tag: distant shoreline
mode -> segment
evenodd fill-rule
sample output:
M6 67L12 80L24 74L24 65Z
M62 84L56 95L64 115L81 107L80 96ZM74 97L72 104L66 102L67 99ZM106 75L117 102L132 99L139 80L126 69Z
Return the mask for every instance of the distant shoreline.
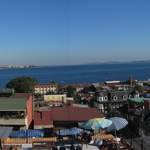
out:
M69 64L65 65L36 65L38 66L34 65L2 65L1 64L0 69L16 69L31 68L37 68L52 67L63 67L67 66L65 67L70 66L83 66L98 65L103 65L107 64L105 65L116 64L139 64L150 63L150 60L136 60L138 61L134 60L136 61L116 61L100 62L87 63L83 64L73 64L67 65Z
M144 80L150 79L150 62L143 62L141 63L132 63L112 64L93 64L89 65L89 64L85 65L55 66L40 66L39 68L25 68L19 69L15 68L9 69L11 68L0 69L0 88L4 88L8 82L12 79L22 76L30 76L37 79L40 83L48 83L52 81L53 80L57 81L57 83L66 85L66 84L87 83L93 83L109 81L115 81L120 80L118 81L123 81L127 80L131 75L133 79L140 80ZM38 66L34 65L37 67L39 66L37 65Z
M3 65L5 66L0 66L0 69L18 69L31 68L40 68L41 66L27 65Z

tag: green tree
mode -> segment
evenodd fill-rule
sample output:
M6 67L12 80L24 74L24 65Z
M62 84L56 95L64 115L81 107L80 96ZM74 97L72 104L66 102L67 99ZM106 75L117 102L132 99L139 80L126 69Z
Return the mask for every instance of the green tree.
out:
M75 93L76 89L74 87L70 86L68 86L67 89L67 96L70 97L75 97Z
M96 92L96 88L92 85L88 87L86 87L81 91L84 93L92 92Z
M37 98L41 98L42 96L42 94L38 93L34 93L34 97Z
M26 76L20 76L22 77L18 77L11 80L7 83L6 87L9 88L13 89L16 91L14 92L23 93L33 93L34 91L34 86L39 82L34 78Z
M134 90L134 91L143 92L143 87L139 85L135 85Z
M109 113L108 111L107 117L120 117L121 115L119 111L116 110L118 109L110 108Z

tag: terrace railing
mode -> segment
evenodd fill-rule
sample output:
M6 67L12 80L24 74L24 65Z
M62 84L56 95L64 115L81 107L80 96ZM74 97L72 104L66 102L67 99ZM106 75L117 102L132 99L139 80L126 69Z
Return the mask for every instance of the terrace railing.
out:
M19 119L5 118L0 118L0 124L3 125L25 125L25 119Z

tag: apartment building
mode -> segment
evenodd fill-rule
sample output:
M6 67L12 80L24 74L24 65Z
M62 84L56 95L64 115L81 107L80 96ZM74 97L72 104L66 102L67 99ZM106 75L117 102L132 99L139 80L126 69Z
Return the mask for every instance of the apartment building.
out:
M57 84L54 84L51 83L47 84L39 84L35 85L34 90L36 95L37 94L45 94L50 92L57 93L58 88Z
M103 113L109 113L107 112L111 109L118 109L124 105L125 104L127 104L128 97L129 98L133 97L132 96L132 90L122 90L124 91L114 90L116 91L108 90L110 91L106 90L104 91L98 92L97 91L95 95L94 106L98 109Z

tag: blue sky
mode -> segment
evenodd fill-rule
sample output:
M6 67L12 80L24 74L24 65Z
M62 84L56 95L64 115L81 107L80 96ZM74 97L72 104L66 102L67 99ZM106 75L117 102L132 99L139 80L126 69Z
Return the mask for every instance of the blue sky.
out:
M0 63L1 65L14 64L55 65L66 65L108 61L119 61L142 60L150 59L150 41L149 43L150 35L150 0L1 0L0 3Z

